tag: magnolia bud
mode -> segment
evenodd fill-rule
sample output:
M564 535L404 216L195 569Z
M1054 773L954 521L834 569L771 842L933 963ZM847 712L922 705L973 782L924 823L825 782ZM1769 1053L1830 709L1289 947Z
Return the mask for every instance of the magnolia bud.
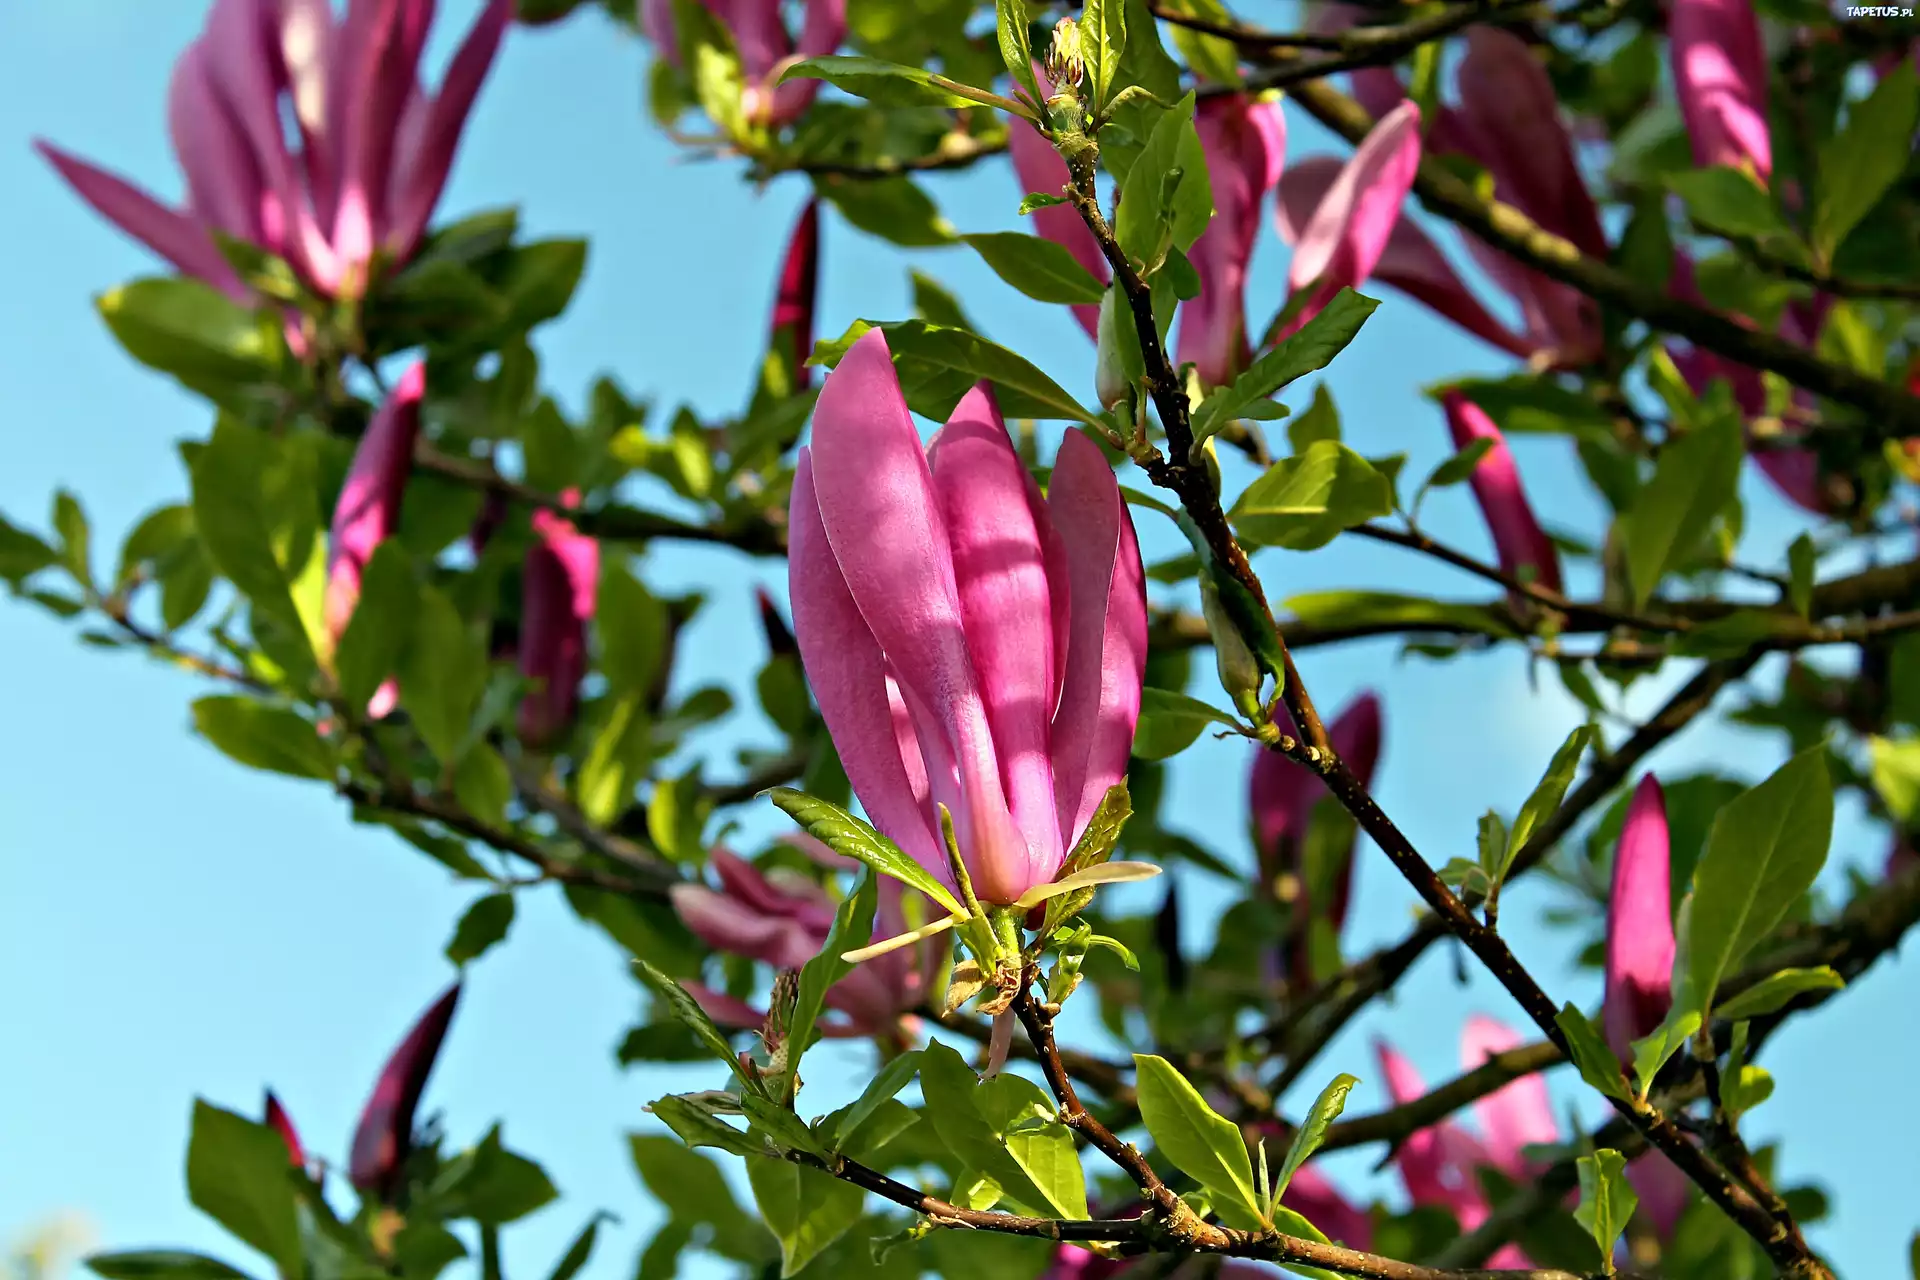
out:
M1118 287L1108 289L1100 305L1097 328L1097 345L1095 379L1097 397L1104 408L1111 408L1125 400L1129 383L1119 342L1121 317Z
M1237 705L1251 717L1258 719L1253 710L1259 707L1262 676L1258 661L1225 608L1211 574L1203 572L1199 578L1204 616L1213 644L1218 675L1222 686Z
M1047 76L1056 86L1077 88L1084 79L1084 66L1079 28L1072 17L1062 17L1055 26L1053 37L1045 62Z

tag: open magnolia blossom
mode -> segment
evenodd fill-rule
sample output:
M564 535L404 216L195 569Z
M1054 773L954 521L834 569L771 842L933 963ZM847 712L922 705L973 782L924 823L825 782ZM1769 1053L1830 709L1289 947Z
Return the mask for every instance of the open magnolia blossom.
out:
M1018 458L988 387L974 387L924 449L904 401L882 330L859 337L826 380L815 409L811 447L800 452L790 507L790 583L794 628L809 682L853 789L874 824L944 888L956 913L962 889L943 839L943 808L972 893L989 906L1016 906L1049 885L1111 787L1123 778L1139 712L1146 637L1143 573L1130 517L1108 463L1090 439L1074 430L1065 434L1045 497Z
M364 294L376 254L392 269L414 257L447 180L468 115L513 15L513 0L489 0L453 57L437 94L424 90L418 72L433 18L434 0L355 0L337 15L330 0L215 0L202 35L178 59L169 93L168 120L175 154L188 182L184 208L169 208L123 180L42 141L36 145L73 188L99 212L180 270L249 303L255 296L217 246L215 232L283 258L306 286L324 297L351 299ZM288 141L288 119L299 144Z

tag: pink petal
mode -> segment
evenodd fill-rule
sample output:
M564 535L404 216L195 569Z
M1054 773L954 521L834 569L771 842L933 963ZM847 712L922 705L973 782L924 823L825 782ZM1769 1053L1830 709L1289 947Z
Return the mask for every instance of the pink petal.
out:
M696 884L678 884L669 889L672 906L686 927L709 946L783 969L798 969L817 953L824 938L813 934L796 921L780 916L760 914L750 904Z
M795 849L819 866L835 871L856 871L863 865L858 860L836 853L823 842L803 831L795 831L782 834L779 841Z
M353 0L342 28L335 91L343 108L340 150L340 194L331 240L344 266L364 264L387 238L390 214L394 207L399 134L409 97L417 92L418 63L433 6L412 0ZM406 185L433 181L435 196L445 169L438 178L416 175ZM489 22L489 15L483 15L478 30ZM408 198L409 210L417 201Z
M1517 1079L1474 1103L1488 1159L1494 1166L1516 1180L1529 1176L1532 1167L1521 1152L1527 1145L1552 1145L1560 1139L1544 1077L1537 1073ZM1477 1068L1491 1055L1519 1047L1526 1042L1517 1032L1492 1018L1477 1015L1468 1020L1461 1042L1462 1068L1469 1070Z
M987 383L970 390L929 446L928 456L948 535L968 647L978 676L1001 778L1013 817L1040 867L1047 873L1064 858L1048 746L1054 680L1053 609L1040 532L1027 498L1031 478L1015 452Z
M246 142L213 89L206 65L207 57L204 43L191 43L176 62L168 91L168 123L175 154L187 178L190 208L208 224L234 237L259 245L263 236L260 217L262 182L258 167Z
M681 67L681 58L675 21L672 0L640 0L640 14L642 30L653 47L654 57L676 68Z
M766 1013L742 1000L697 982L682 982L687 993L703 1011L718 1025L726 1028L759 1030L766 1021Z
M1657 1152L1648 1152L1628 1166L1626 1176L1639 1198L1639 1206L1662 1240L1671 1240L1691 1198L1693 1183L1668 1157Z
M390 228L383 240L398 265L407 262L416 250L447 181L456 152L475 99L490 70L514 11L513 0L490 0L449 64L443 82L431 101L417 144L399 153L406 165L394 175L400 179L392 190Z
M45 141L36 140L34 146L76 193L104 217L185 274L203 280L244 305L253 302L253 296L219 252L204 226L193 216L163 206L151 196L123 180Z
M1771 178L1771 146L1766 114L1768 62L1754 10L1748 0L1672 0L1668 19L1673 79L1697 166L1750 167L1764 185Z
M1069 849L1109 789L1124 777L1139 712L1146 653L1144 575L1132 521L1106 458L1090 438L1069 429L1058 452L1047 497L1055 528L1059 530L1068 560L1070 639L1065 677L1051 744L1061 832Z
M307 1163L303 1145L292 1120L275 1094L270 1090L266 1092L264 1114L265 1123L279 1134L287 1148L291 1165L296 1168L304 1169Z
M1458 391L1449 391L1442 397L1447 421L1456 449L1462 449L1478 438L1494 442L1468 479L1491 533L1500 565L1508 573L1517 575L1530 568L1535 585L1558 592L1562 584L1557 552L1535 519L1515 464L1501 432L1484 411Z
M570 727L579 701L579 684L587 672L586 631L596 609L599 572L598 540L579 533L571 523L545 509L535 512L532 522L536 540L527 550L523 568L522 626L518 657L520 673L539 685L522 700L516 723L522 740L535 748L550 744Z
M1359 285L1369 277L1386 248L1419 164L1421 152L1419 107L1408 99L1377 123L1362 141L1299 238L1289 275L1289 287L1296 291L1320 281L1313 300L1298 312L1283 337L1300 328L1342 287Z
M924 774L916 784L904 762L883 655L846 586L822 524L814 485L811 450L801 449L797 462L789 515L789 589L795 633L808 681L855 795L876 827L940 880L951 883L946 857L929 821Z
M330 0L278 0L278 51L293 115L302 137L302 160L308 190L322 226L331 226L333 201L337 198L337 172L329 88L335 26Z
M1177 362L1196 364L1202 382L1210 387L1230 382L1252 357L1245 331L1244 292L1249 264L1258 238L1262 202L1281 177L1285 148L1285 121L1279 103L1254 103L1241 94L1204 99L1196 112L1195 124L1207 161L1216 214L1188 253L1201 281L1201 292L1183 308Z
M823 527L849 592L878 644L914 719L934 796L948 805L975 889L983 901L1011 902L1035 882L1037 856L1014 825L1000 782L998 763L964 626L948 536L931 474L899 387L882 330L873 329L856 342L825 382L813 416L813 483Z
M1652 1033L1664 1018L1671 1003L1671 977L1676 945L1671 913L1669 836L1663 793L1655 776L1647 773L1638 784L1626 814L1614 861L1607 913L1604 1018L1608 1043L1623 1059L1629 1055L1631 1041Z
M350 1182L363 1192L375 1192L386 1202L395 1196L411 1144L415 1112L454 1013L462 989L457 981L420 1017L385 1065L361 1114L352 1142L348 1173Z
M791 352L805 385L810 385L814 373L804 363L812 351L815 307L820 257L818 200L808 200L791 235L779 275L771 327L770 344L774 349Z
M805 0L802 30L794 53L803 58L831 54L839 47L846 34L845 0ZM792 122L804 114L818 94L821 84L819 80L790 80L773 87L771 122L776 127Z
M1071 178L1064 160L1050 142L1031 125L1018 120L1009 124L1008 147L1022 192L1060 195ZM1070 203L1038 208L1031 213L1038 234L1068 249L1076 261L1104 284L1110 279L1110 269L1095 237ZM1074 314L1090 338L1097 338L1098 304L1080 304L1073 307ZM1043 93L1049 84L1041 75Z
M1371 1251L1374 1224L1370 1213L1355 1206L1323 1175L1309 1165L1296 1171L1281 1199L1283 1205L1299 1213L1336 1243L1358 1251Z
M420 426L420 408L424 395L424 362L411 365L371 420L357 446L332 516L329 535L328 581L323 614L327 633L337 640L345 630L359 597L361 575L376 547L396 529Z

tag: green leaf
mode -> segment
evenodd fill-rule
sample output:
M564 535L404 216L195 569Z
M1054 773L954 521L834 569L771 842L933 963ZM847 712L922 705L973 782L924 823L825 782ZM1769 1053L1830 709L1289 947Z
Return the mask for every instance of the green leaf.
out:
M648 986L718 1059L726 1063L745 1091L760 1094L764 1092L758 1083L745 1075L737 1055L713 1021L691 996L671 977L645 960L636 957L633 962L636 970Z
M1554 1019L1565 1037L1572 1061L1585 1081L1606 1096L1625 1101L1632 1096L1621 1071L1620 1063L1593 1025L1575 1005L1568 1002Z
M1643 606L1665 574L1700 542L1714 519L1734 499L1743 452L1739 422L1736 417L1720 416L1663 447L1652 478L1639 492L1629 512L1620 518L1619 525L1636 608Z
M662 852L677 862L697 863L705 857L703 834L713 804L702 787L697 763L677 778L657 780L648 801L646 817L649 835Z
M1099 420L1043 372L1022 357L972 333L915 320L882 325L906 401L916 414L943 421L975 383L984 379L995 384L1003 414L1010 418L1067 419L1093 424ZM874 325L860 320L841 338L817 346L814 363L835 364L854 340Z
M1715 1010L1717 1016L1733 1022L1775 1013L1799 996L1812 992L1841 990L1845 985L1844 979L1828 965L1811 968L1792 968L1779 971L1727 1000Z
M1602 1149L1589 1156L1582 1156L1577 1161L1581 1198L1573 1216L1593 1239L1601 1253L1604 1268L1610 1275L1614 1270L1613 1257L1614 1250L1638 1203L1637 1196L1628 1183L1625 1172L1627 1161L1618 1151Z
M235 403L237 391L275 379L285 361L285 346L278 321L240 305L201 280L185 277L142 278L98 296L95 306L121 346L139 362L173 377L188 388L223 404Z
M825 843L836 853L857 859L878 872L917 889L956 916L966 913L952 892L877 830L837 805L788 788L772 788L768 793L773 802L811 835Z
M1722 1076L1721 1099L1730 1119L1735 1119L1765 1102L1773 1093L1774 1081L1765 1069L1749 1064L1742 1064L1737 1071Z
M707 1146L734 1154L759 1157L764 1155L764 1144L725 1123L695 1097L670 1095L653 1101L646 1109L673 1130L687 1147ZM632 1140L639 1141L639 1136L635 1135Z
M1034 71L1027 10L1024 0L996 0L996 20L998 43L1003 63L1017 85L1025 89L1036 104L1045 103Z
M825 1145L794 1112L784 1105L756 1095L744 1095L739 1102L748 1119L750 1131L783 1153L797 1151L824 1159L827 1153Z
M484 896L475 901L462 916L445 950L448 961L462 967L504 939L514 919L515 903L512 893L501 892Z
M557 1198L557 1191L539 1164L505 1148L497 1123L478 1144L443 1165L425 1199L442 1219L469 1218L481 1224L497 1226L527 1216Z
M1289 420L1287 426L1288 440L1293 453L1301 453L1320 440L1341 441L1340 415L1325 382L1321 381L1315 386L1312 400L1305 411ZM1241 411L1244 417L1269 401L1255 401Z
M1140 711L1132 752L1136 758L1151 760L1162 759L1176 754L1190 746L1211 723L1237 729L1239 725L1231 716L1201 701L1170 690L1148 688L1142 690Z
M1494 444L1492 438L1482 437L1470 441L1466 448L1462 449L1440 463L1421 486L1422 490L1450 487L1467 481Z
M654 726L646 712L647 694L636 690L615 701L595 736L575 783L577 801L585 815L598 826L609 824L626 806L639 779L645 776L654 755Z
M1239 70L1239 56L1236 46L1229 40L1204 33L1182 24L1172 24L1170 33L1176 49L1198 75L1219 84L1238 87L1244 82ZM1166 7L1172 12L1225 25L1232 23L1232 15L1216 0L1175 0Z
M1833 798L1824 745L1817 745L1793 757L1767 779L1723 807L1715 820L1693 879L1691 927L1686 963L1693 1005L1705 1016L1722 977L1773 930L1813 883L1827 857L1833 819Z
M600 1223L611 1216L603 1211L594 1215L575 1238L549 1275L548 1280L572 1280L584 1267L589 1260L597 1241L597 1234Z
M1802 532L1788 548L1789 573L1788 599L1795 611L1803 618L1810 618L1815 577L1817 553L1810 535Z
M269 705L247 697L232 695L213 695L198 699L191 705L195 729L224 754L250 767L310 779L332 780L336 767L332 750L309 721L291 709Z
M317 609L301 610L292 587L316 564L324 587L324 557L311 456L290 441L278 441L230 417L221 416L211 437L191 457L192 506L195 525L212 561L259 612L313 639L321 634Z
M450 599L434 586L420 587L413 628L401 660L400 698L421 737L445 767L455 766L463 753L487 677L486 653L481 640L466 623Z
M1511 860L1513 847L1508 829L1504 821L1496 811L1489 809L1479 819L1476 828L1477 868L1484 873L1487 890L1496 878L1503 876ZM1476 864L1465 864L1465 860L1455 859L1469 867Z
M1072 1179L1061 1156L1060 1143L1064 1138L1069 1155L1073 1146L1070 1133L1059 1124L1016 1135L1010 1132L1018 1122L1036 1119L1035 1107L1047 1108L1047 1098L1033 1083L1017 1076L1002 1076L984 1084L953 1048L937 1041L928 1043L920 1062L920 1080L926 1115L943 1144L967 1167L990 1177L1007 1197L1029 1209L1071 1218L1085 1215L1084 1174L1079 1182L1077 1204Z
M730 30L717 16L692 0L674 0L670 5L673 29L679 46L679 60L701 109L731 137L740 137L749 132L744 110L745 74Z
M889 1060L872 1078L855 1102L838 1112L827 1134L828 1141L835 1150L839 1150L881 1106L895 1097L919 1071L923 1050L910 1050Z
M1667 185L1686 203L1690 217L1699 227L1712 232L1761 240L1794 234L1779 213L1772 196L1746 172L1723 165L1668 176Z
M618 557L604 557L598 586L595 624L600 644L600 669L613 693L651 693L668 647L669 622L667 606L654 596Z
M469 813L487 823L497 826L505 821L506 809L513 796L513 783L504 758L490 743L479 742L462 756L453 773L452 784L455 797Z
M671 1138L654 1134L629 1133L629 1150L642 1183L676 1221L692 1227L707 1226L713 1228L712 1250L741 1261L764 1261L773 1246L760 1225L737 1202L725 1176L713 1162Z
M869 869L836 911L834 923L821 950L802 967L798 980L796 1001L788 1022L788 1052L789 1074L797 1083L800 1061L810 1040L828 990L855 967L841 958L844 952L867 945L872 938L878 893L878 875Z
M1914 132L1920 121L1920 81L1911 65L1903 61L1883 76L1869 96L1849 107L1847 124L1819 148L1819 178L1810 234L1816 255L1824 262L1830 261L1842 242L1897 181L1910 162Z
M1340 443L1324 439L1310 446L1305 453L1277 462L1245 489L1228 514L1237 532L1250 543L1299 550L1314 550L1332 541L1341 531L1391 513L1395 506L1391 482L1367 460Z
M1268 398L1301 377L1327 366L1354 338L1380 302L1344 287L1321 311L1298 330L1261 356L1229 386L1215 389L1201 405L1192 422L1196 444L1206 440L1249 412L1250 405Z
M1143 1121L1162 1154L1183 1173L1197 1181L1211 1196L1215 1210L1227 1225L1244 1230L1259 1230L1262 1225L1261 1206L1252 1183L1252 1170L1244 1141L1238 1128L1208 1106L1197 1090L1162 1057L1135 1053L1136 1087Z
M387 538L376 547L362 573L359 601L334 651L334 668L343 701L358 715L384 681L397 673L408 643L417 609L418 589L411 560L397 538Z
M1698 1031L1701 1021L1698 1013L1676 1008L1671 1009L1662 1023L1652 1034L1632 1042L1632 1064L1639 1097L1645 1099L1658 1073L1678 1050Z
M272 1259L283 1275L296 1276L302 1274L302 1251L296 1211L295 1187L284 1141L273 1129L198 1099L194 1103L186 1167L189 1200L244 1242Z
M1556 812L1584 753L1597 736L1597 730L1591 724L1583 724L1575 729L1556 751L1542 777L1518 813L1507 839L1504 859L1495 873L1495 880L1503 878L1514 857L1525 845L1536 829Z
M1289 1147L1277 1180L1270 1193L1270 1199L1275 1203L1283 1195L1296 1171L1325 1142L1330 1125L1342 1114L1349 1092L1360 1081L1352 1075L1343 1073L1334 1078L1317 1097Z
M1106 288L1060 244L1040 237L1013 232L970 234L961 238L977 252L998 277L1027 296L1048 304L1099 304Z
M1503 636L1512 634L1512 625L1500 612L1485 605L1384 592L1358 590L1308 593L1285 599L1284 606L1297 621L1323 628L1399 628Z
M1283 1205L1276 1205L1272 1209L1272 1224L1275 1230L1285 1235L1326 1244L1334 1243L1317 1227L1296 1211ZM1337 1274L1298 1264L1282 1264L1286 1270L1313 1280L1342 1280ZM1344 1241L1345 1246L1355 1247L1365 1241Z
M1874 788L1896 824L1907 827L1920 813L1920 738L1891 739L1875 735L1868 739L1870 775Z
M91 542L89 523L81 505L72 493L63 488L55 492L52 510L52 525L59 538L59 551L61 563L81 586L92 589Z
M1205 229L1214 209L1205 155L1194 127L1194 97L1190 92L1170 109L1162 113L1120 187L1113 228L1119 246L1146 277L1158 271L1173 249L1184 253Z
M1009 1073L980 1083L975 1094L982 1114L1004 1144L1008 1153L1041 1197L1032 1206L1063 1218L1080 1219L1089 1215L1084 1172L1071 1131L1056 1118L1057 1107L1052 1098L1032 1081ZM1014 1194L1021 1200L1030 1199L1023 1190Z
M862 1189L824 1173L784 1160L758 1158L747 1161L747 1175L762 1216L780 1243L782 1254L781 1277L792 1277L854 1225L861 1216L865 1195Z
M909 272L914 312L919 318L935 326L970 330L974 328L953 293L937 281L917 270Z
M962 84L920 68L872 58L852 56L823 56L803 59L787 68L780 80L818 79L827 81L846 92L880 105L961 107L975 104L993 106L1031 121L1034 113L1011 99L971 86Z
M515 246L507 253L503 272L496 283L508 303L507 330L518 335L564 312L584 274L589 246L584 239L554 239Z
M1090 104L1095 111L1103 109L1119 89L1117 78L1127 39L1125 0L1085 0L1079 24L1081 43L1088 78Z
M58 553L42 539L0 517L0 578L16 585L40 570L58 562Z
M903 174L875 180L816 180L816 190L836 207L849 223L864 231L904 247L935 247L955 242L958 233L923 189Z
M87 1267L106 1280L249 1280L245 1273L219 1260L193 1252L173 1250L131 1250L90 1255L83 1260Z

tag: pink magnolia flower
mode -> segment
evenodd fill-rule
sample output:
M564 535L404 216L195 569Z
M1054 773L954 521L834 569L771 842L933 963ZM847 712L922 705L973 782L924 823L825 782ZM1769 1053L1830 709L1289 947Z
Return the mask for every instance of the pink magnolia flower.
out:
M1665 1018L1672 1002L1671 975L1676 948L1671 912L1669 835L1663 793L1657 779L1649 773L1637 785L1625 818L1613 866L1607 918L1603 1018L1608 1043L1624 1062L1631 1059L1631 1042L1654 1032ZM1628 1175L1652 1224L1663 1237L1670 1237L1688 1203L1690 1182L1665 1156L1652 1152L1629 1166Z
M1675 88L1697 167L1721 165L1749 170L1764 184L1770 181L1772 163L1770 133L1766 113L1768 63L1755 12L1748 0L1671 0L1667 22Z
M797 80L775 83L791 60L832 54L846 36L846 0L805 0L801 31L797 41L787 27L781 0L698 0L732 36L747 84L742 107L748 121L777 129L803 116L819 93L820 80ZM660 57L676 67L682 63L671 0L642 0L642 27Z
M1301 879L1300 919L1323 913L1337 932L1345 920L1351 896L1354 847L1359 836L1355 830L1333 875L1331 896L1323 908L1309 900L1305 859L1309 824L1316 805L1330 794L1317 774L1275 751L1256 747L1248 782L1248 795L1262 877L1268 883L1289 872ZM1358 697L1336 717L1327 730L1332 746L1365 786L1370 786L1378 761L1382 735L1382 712L1378 696L1369 692ZM1299 928L1289 940L1287 967L1289 980L1304 987L1312 982L1307 930ZM1296 732L1290 720L1282 719L1282 732Z
M1021 122L1009 122L1008 148L1018 180L1025 193L1060 195L1070 182L1068 166L1050 141L1034 126ZM1110 280L1111 271L1098 242L1075 209L1065 203L1037 208L1030 215L1039 234L1067 249L1080 265L1104 285ZM1095 304L1075 304L1072 312L1090 338L1097 340L1099 305ZM1037 62L1033 69L1043 95L1052 94L1052 85Z
M883 330L862 335L825 382L814 414L812 446L799 457L790 510L790 591L796 635L813 692L853 788L874 824L938 879L951 881L936 805L949 809L970 881L983 903L1012 904L1029 888L1049 882L1108 790L1123 777L1138 716L1146 647L1144 577L1130 516L1106 459L1087 436L1067 431L1044 499L1018 459L988 386L973 388L924 451L895 376Z
M1311 295L1299 305L1278 338L1289 336L1314 316L1344 287L1358 287L1371 275L1389 245L1421 158L1420 115L1418 105L1407 99L1377 123L1360 144L1303 225L1293 222L1283 197L1276 215L1281 235L1295 246L1288 281L1293 295L1311 289Z
M678 884L669 891L673 906L687 928L712 947L767 964L777 970L797 970L823 949L834 920L836 905L823 887L798 872L778 867L765 871L718 847L709 860L721 884L718 891L699 884ZM826 1006L844 1016L821 1024L822 1034L836 1037L899 1036L903 1018L926 998L937 953L933 944L923 943L879 955L858 964L826 993ZM717 1022L730 1026L759 1028L767 1015L746 1002L698 984L686 984L690 993ZM881 879L874 938L892 937L907 930L899 882ZM856 865L809 838L795 834L787 841L820 864L839 869Z
M36 146L75 190L101 214L175 266L246 303L255 298L215 245L215 230L285 259L308 288L327 298L355 299L365 292L376 253L396 267L413 257L445 185L463 128L513 13L513 0L490 0L451 61L438 94L427 94L418 81L419 63L433 15L433 0L355 0L338 16L327 0L215 0L202 35L178 58L169 94L168 115L176 157L187 179L186 206L171 209L125 181L43 141ZM282 120L292 117L299 143L291 146Z
M517 729L523 742L537 748L549 745L571 726L587 664L587 628L595 613L599 573L599 543L554 512L542 508L531 517L535 538L524 557L522 623L517 652L520 673L539 686L524 697L517 713ZM577 490L563 495L570 506L578 502Z
M290 1117L275 1094L269 1089L265 1097L264 1115L265 1123L281 1137L287 1148L290 1162L294 1168L304 1169L307 1163L305 1151L297 1131Z
M1498 562L1504 571L1523 578L1530 573L1534 585L1557 592L1563 588L1557 551L1536 520L1503 435L1485 411L1458 391L1447 391L1442 400L1455 449L1464 451L1474 440L1485 439L1493 443L1469 476L1469 483L1494 540Z
M381 1072L360 1117L353 1139L348 1170L350 1182L359 1190L390 1201L397 1192L411 1146L415 1112L454 1013L462 988L457 981L436 1000L409 1031Z
M1214 217L1188 253L1201 282L1200 293L1183 309L1176 361L1195 364L1202 383L1208 387L1230 383L1253 356L1246 332L1244 293L1249 264L1258 239L1263 201L1279 181L1284 161L1286 132L1280 103L1254 101L1242 94L1203 99L1196 110L1195 125L1206 158L1215 207Z
M818 200L809 200L794 227L780 271L771 325L770 346L776 352L790 353L802 387L811 385L812 369L804 363L812 352L820 249Z
M1487 1165L1517 1182L1538 1173L1521 1151L1528 1144L1558 1142L1558 1131L1543 1079L1536 1075L1514 1081L1473 1104L1483 1134L1478 1139L1450 1118L1416 1133L1405 1142L1393 1159L1414 1205L1434 1205L1449 1210L1458 1218L1463 1232L1473 1230L1486 1220L1492 1210L1475 1170ZM1488 1055L1520 1045L1521 1037L1491 1018L1471 1018L1462 1038L1462 1065L1469 1069L1479 1067ZM1376 1047L1389 1095L1396 1105L1423 1097L1426 1088L1413 1064L1381 1042ZM1490 1269L1529 1268L1533 1264L1517 1246L1508 1244L1488 1259Z
M362 575L377 546L396 531L420 426L420 409L424 396L424 363L415 363L405 373L371 419L356 448L331 519L326 589L323 604L323 625L330 640L336 644L346 630L359 599ZM367 707L367 714L376 720L392 711L397 702L398 686L390 679L382 684Z

